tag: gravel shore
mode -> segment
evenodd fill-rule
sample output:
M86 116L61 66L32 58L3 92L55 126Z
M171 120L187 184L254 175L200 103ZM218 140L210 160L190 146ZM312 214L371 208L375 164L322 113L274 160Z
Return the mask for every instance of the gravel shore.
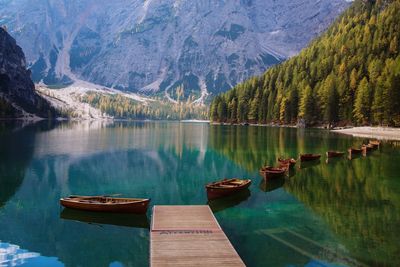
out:
M354 128L350 128L333 130L332 131L350 135L358 137L372 138L376 139L389 140L400 140L400 128L380 127L352 127Z

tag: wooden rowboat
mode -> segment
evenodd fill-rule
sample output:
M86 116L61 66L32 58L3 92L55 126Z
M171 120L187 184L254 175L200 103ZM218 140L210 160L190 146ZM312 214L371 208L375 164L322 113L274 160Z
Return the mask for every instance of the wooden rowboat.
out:
M326 154L327 158L340 157L342 157L344 154L344 152L338 151L327 151Z
M71 196L60 199L60 203L63 207L90 211L107 212L128 213L132 213L143 214L147 211L150 199L126 198L118 198L103 196Z
M283 166L285 165L289 165L289 167L294 167L296 163L296 160L292 158L285 159L281 158L278 158L278 162Z
M375 143L371 143L371 140L370 143L368 145L372 147L374 148L372 149L378 149L380 145Z
M353 148L349 148L348 151L350 155L353 154L361 154L363 150L364 149Z
M281 167L269 167L271 166L262 167L260 170L260 175L262 175L265 179L269 179L274 178L283 177L288 169L288 165L281 165Z
M369 152L375 148L373 145L369 144L368 145L364 145L362 146L362 150L366 151L364 152Z
M379 147L381 143L381 141L375 140L370 140L369 143L370 144L374 146L375 147Z
M300 161L303 162L308 161L312 161L320 159L321 155L319 154L300 154Z
M230 195L241 191L248 188L251 184L251 180L249 179L243 179L233 178L231 179L222 179L224 180L214 182L206 185L207 196L209 200L218 198Z

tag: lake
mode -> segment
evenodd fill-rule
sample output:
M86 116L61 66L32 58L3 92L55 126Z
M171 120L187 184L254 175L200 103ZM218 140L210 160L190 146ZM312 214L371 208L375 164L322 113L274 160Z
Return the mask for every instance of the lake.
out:
M72 194L121 194L126 197L151 197L151 204L207 204L204 184L225 177L245 177L253 180L250 190L230 198L209 203L222 228L247 266L400 266L400 149L398 143L384 143L381 148L364 157L352 159L342 158L327 163L324 154L320 162L295 168L288 178L265 183L257 171L264 164L275 164L278 156L294 157L304 152L325 154L326 150L346 150L351 146L360 146L364 140L322 130L244 126L216 126L200 123L156 122L67 122L55 124L45 121L37 124L24 126L17 123L0 122L0 266L147 266L149 261L149 226L151 209L146 216L95 214L61 209L58 198Z

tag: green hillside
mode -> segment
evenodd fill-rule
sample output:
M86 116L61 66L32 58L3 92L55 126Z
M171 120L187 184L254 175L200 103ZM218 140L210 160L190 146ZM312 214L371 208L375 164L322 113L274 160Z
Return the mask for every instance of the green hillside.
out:
M211 105L210 112L210 120L217 122L226 122L237 123L242 122L295 124L301 117L309 125L330 123L332 124L383 125L400 126L400 0L385 0L369 1L356 0L349 9L342 14L325 33L316 39L298 55L270 69L260 76L252 78L223 94L216 96Z

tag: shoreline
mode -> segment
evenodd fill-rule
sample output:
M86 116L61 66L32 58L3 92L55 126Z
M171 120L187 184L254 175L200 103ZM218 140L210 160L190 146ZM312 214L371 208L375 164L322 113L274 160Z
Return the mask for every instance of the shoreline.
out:
M376 139L383 140L391 140L400 141L400 128L389 127L375 126L361 126L355 127L349 126L342 128L335 128L328 131L332 131L331 132L349 135L356 137ZM192 123L207 123L210 125L219 125L242 126L272 127L287 128L299 128L295 125L264 124L258 124L248 123L250 124L237 123L233 124L229 123L218 123L205 120L147 120L149 119L141 120L118 119L112 118L66 118L58 117L58 118L49 119L58 122L69 121L73 122L88 121L98 121L117 122L121 121L138 122L169 122ZM45 120L49 120L48 118L30 117L20 117L18 118L0 118L0 122L17 121L30 124ZM327 130L326 128L320 127L312 127L308 129L316 129Z
M334 129L330 131L334 132L349 135L356 137L369 138L371 138L383 140L400 140L400 128L383 127L379 126L374 127L372 126L363 126L361 127L356 127L341 129Z

